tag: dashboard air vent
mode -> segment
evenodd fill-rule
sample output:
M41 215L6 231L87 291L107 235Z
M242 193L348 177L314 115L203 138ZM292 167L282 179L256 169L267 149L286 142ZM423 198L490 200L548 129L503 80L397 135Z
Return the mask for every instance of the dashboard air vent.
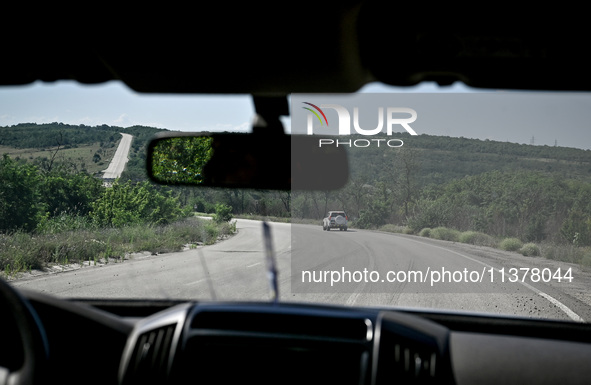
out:
M134 378L131 382L144 384L157 383L163 383L166 379L171 348L176 324L171 324L142 333L139 335L130 360L128 375Z
M373 380L374 385L388 384L397 382L411 384L440 384L453 383L452 376L447 369L449 365L449 331L442 326L426 320L399 313L385 312L378 319L378 330L376 334L377 342L374 348L374 356L378 359L374 361Z

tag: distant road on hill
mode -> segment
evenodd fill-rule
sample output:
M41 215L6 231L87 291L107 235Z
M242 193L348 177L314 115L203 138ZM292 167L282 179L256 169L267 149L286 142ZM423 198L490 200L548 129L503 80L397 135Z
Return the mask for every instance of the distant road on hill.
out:
M133 136L129 134L121 133L122 138L117 149L115 154L112 159L109 166L103 173L103 179L107 180L113 180L119 178L124 170L127 162L128 162L128 156Z

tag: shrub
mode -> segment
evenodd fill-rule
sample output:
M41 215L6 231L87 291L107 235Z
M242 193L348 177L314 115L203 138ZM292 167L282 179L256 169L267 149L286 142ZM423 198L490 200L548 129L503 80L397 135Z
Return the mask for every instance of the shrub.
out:
M572 244L568 244L564 245L552 243L542 243L540 247L542 256L548 259L566 262L576 263L579 261L578 248Z
M423 228L419 233L420 236L425 237L430 237L431 235L431 228Z
M39 234L56 234L68 231L76 231L90 229L94 227L88 216L81 216L68 212L63 212L58 215L51 217L46 216L37 224L36 231Z
M123 183L116 181L111 188L106 189L98 200L92 203L93 210L90 214L95 224L100 227L121 227L129 225L138 225L143 223L162 225L172 223L188 215L188 211L182 209L178 199L172 196L171 190L160 191L148 182L134 183L130 181Z
M235 221L230 221L222 224L219 229L219 236L224 237L231 235L235 233L236 233L236 226L237 222Z
M214 224L216 223L206 222L203 227L203 233L202 238L204 243L208 245L215 243L219 235L219 228Z
M444 227L439 227L432 229L430 233L431 234L431 238L442 240L457 242L459 239L460 232L457 230L451 229Z
M539 256L540 254L540 250L538 246L534 243L527 243L523 245L519 251L522 255L527 256Z
M378 201L373 201L368 203L367 209L361 211L358 219L355 223L356 227L364 229L373 229L378 228L385 224L390 214L389 208L385 203Z
M516 251L520 250L523 245L521 241L519 239L515 238L507 238L503 240L502 240L499 246L502 250L509 251Z
M407 226L408 227L404 227L402 233L403 231L403 235L404 234L410 235L415 234L415 233L412 228L411 228Z
M236 233L236 221L218 223L208 220L201 220L197 218L187 218L167 225L145 225L125 226L118 228L92 228L85 230L40 233L32 234L20 231L9 234L0 234L0 273L11 275L24 271L42 267L49 263L63 264L102 260L108 261L109 258L123 259L126 254L145 251L155 253L181 251L187 244L213 244L219 239ZM51 227L54 231L60 227Z
M453 218L454 214L450 206L441 202L427 199L423 199L416 203L416 207L420 207L420 210L410 218L408 220L408 226L415 231L419 231L424 228L430 227L439 226L449 223L450 218Z
M591 268L591 249L588 249L583 255L581 259L581 265L585 266L583 267Z
M477 245L482 246L495 247L495 241L493 237L487 234L475 231L464 231L459 236L459 242L463 243Z
M232 212L232 207L228 205L222 203L218 203L215 207L215 213L213 216L213 220L217 223L229 222L233 217Z

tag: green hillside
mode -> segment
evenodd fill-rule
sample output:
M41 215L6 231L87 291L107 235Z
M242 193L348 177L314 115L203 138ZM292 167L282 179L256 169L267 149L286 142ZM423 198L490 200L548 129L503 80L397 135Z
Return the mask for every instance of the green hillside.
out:
M126 174L128 178L141 179L145 178L144 165L146 143L154 134L165 130L150 127L134 126L126 128L104 125L100 126L70 125L59 123L40 124L30 123L22 123L11 126L0 127L0 154L8 154L11 158L32 163L46 170L51 168L60 167L76 172L80 171L99 176L101 171L107 168L116 150L121 137L120 133L127 133L134 136L130 153L130 160L127 166Z
M359 147L349 148L353 175L373 175L373 181L388 177L389 168L404 151L413 151L416 162L419 166L414 175L421 187L431 183L440 184L462 177L492 171L509 171L526 170L558 175L569 178L591 181L591 151L572 148L528 145L495 141L425 135L413 136L406 134L400 134L395 137L400 139L405 143L400 149L374 146L365 148ZM353 140L364 137L354 135Z
M571 148L527 145L494 141L420 135L396 134L405 144L394 149L383 144L387 138L371 137L384 140L378 148L375 141L368 147L348 147L350 162L350 181L341 191L283 192L176 187L170 189L184 206L211 213L217 203L223 203L231 207L234 214L247 214L319 221L328 210L347 210L354 227L377 228L384 225L405 226L415 232L442 226L462 231L476 231L499 237L513 236L526 241L551 241L591 245L591 151ZM130 158L122 180L142 181L146 179L145 169L146 143L154 134L163 130L149 127L77 126L54 123L50 124L22 124L0 128L0 152L7 153L18 162L30 163L42 171L61 169L71 173L95 174L109 165L122 131L134 136ZM368 138L353 135L351 141ZM341 137L341 144L350 139Z
M503 142L422 135L414 136L399 134L398 138L404 142L403 146L396 148L387 147L384 140L378 148L376 139L390 139L372 137L371 145L363 136L352 136L350 146L347 139L339 138L348 150L350 161L350 181L342 191L312 192L297 192L292 195L292 216L296 218L309 218L320 219L328 210L345 209L356 227L375 228L385 225L407 226L412 232L418 232L424 228L447 227L462 231L473 230L500 237L514 236L528 242L546 240L591 245L591 151L560 147L525 145Z

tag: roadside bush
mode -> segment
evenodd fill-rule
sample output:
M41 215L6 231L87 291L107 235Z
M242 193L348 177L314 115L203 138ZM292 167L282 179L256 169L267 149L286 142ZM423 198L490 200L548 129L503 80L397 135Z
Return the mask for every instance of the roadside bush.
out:
M91 220L86 216L81 216L68 212L63 212L58 215L52 217L46 216L39 222L35 230L39 234L55 234L67 231L75 231L91 229L95 227Z
M34 239L30 234L22 231L18 231L8 235L0 234L0 270L10 274L15 272L24 271L42 266L36 258L37 248Z
M430 233L431 237L432 238L436 239L456 242L459 241L459 237L460 233L458 230L451 229L444 227L439 227L432 229Z
M581 259L581 265L587 268L591 268L591 248L587 248L586 252L583 255Z
M93 209L90 215L95 224L99 227L121 227L131 225L149 224L164 225L174 222L188 216L189 212L182 208L177 197L173 197L170 190L159 191L155 186L147 182L135 183L129 181L122 183L116 181L111 188L105 189L100 198L91 204Z
M368 203L367 209L361 211L358 220L354 222L356 227L364 229L373 229L378 228L385 224L390 214L390 211L388 207L384 202L377 201L373 201Z
M420 207L420 210L407 220L408 226L415 231L419 231L424 228L432 228L435 226L442 226L448 223L453 216L453 213L448 204L442 204L441 202L428 199L423 199L416 203L416 207Z
M217 223L229 222L233 217L232 212L232 207L228 205L222 203L218 203L215 207L215 213L213 216L213 220Z
M547 259L568 262L576 262L578 257L577 256L577 247L572 245L573 244L562 245L554 243L545 242L540 245L541 251L541 255Z
M32 269L42 268L47 264L64 264L105 261L114 258L122 260L130 253L147 251L157 253L180 251L187 245L202 244L214 244L218 239L230 236L236 232L236 221L222 223L191 217L166 225L150 225L142 224L117 228L92 228L85 230L37 233L33 234L20 231L9 234L0 234L0 274L12 275ZM51 227L52 232L60 227Z
M202 234L203 232L202 238L204 239L204 243L207 244L214 244L217 239L219 235L219 229L216 225L215 223L210 222L206 222L203 227Z
M214 213L215 211L215 204L213 204L204 198L203 197L199 197L194 201L193 205L194 211L201 213Z
M459 242L474 245L491 247L495 247L496 243L494 238L490 235L475 231L465 231L460 234L459 238Z
M519 251L522 255L527 256L539 256L540 254L540 248L534 243L527 243L523 245Z
M222 224L219 229L219 235L217 236L221 236L223 238L224 238L231 235L236 233L236 221L230 221Z
M515 238L505 238L507 239L503 239L499 245L499 248L506 251L516 251L520 250L523 245L523 244L519 239Z
M419 236L424 237L430 237L431 235L431 228L424 228L419 232Z

